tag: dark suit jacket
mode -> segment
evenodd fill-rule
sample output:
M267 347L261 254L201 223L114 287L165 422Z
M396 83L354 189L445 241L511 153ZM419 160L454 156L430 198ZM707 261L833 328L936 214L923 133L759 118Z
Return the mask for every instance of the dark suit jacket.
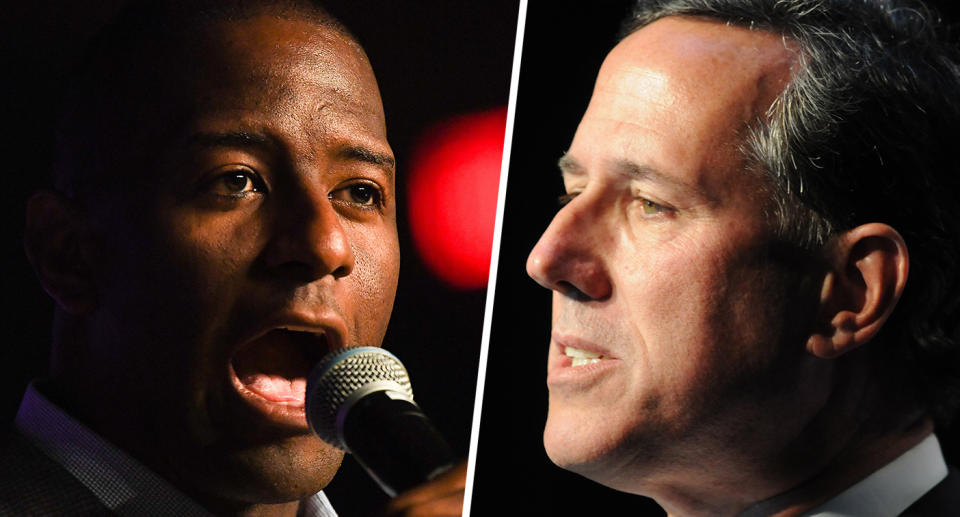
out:
M94 494L62 467L50 459L16 431L4 431L0 444L0 516L48 517L52 516L91 517L110 516L115 515L101 503Z

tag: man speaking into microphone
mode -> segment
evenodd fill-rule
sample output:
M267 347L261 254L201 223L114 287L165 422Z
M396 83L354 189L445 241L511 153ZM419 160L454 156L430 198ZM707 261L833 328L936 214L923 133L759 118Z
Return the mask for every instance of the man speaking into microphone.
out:
M339 20L306 2L153 3L132 8L100 36L73 87L60 127L53 188L39 192L28 202L25 247L41 284L56 304L50 377L29 386L10 436L4 439L0 472L0 515L335 515L322 491L339 467L343 452L310 434L304 414L304 391L309 369L327 353L352 346L381 346L396 295L400 258L396 220L395 158L387 139L379 88L362 47ZM464 470L458 469L398 503L398 513L421 504L441 514L460 515Z

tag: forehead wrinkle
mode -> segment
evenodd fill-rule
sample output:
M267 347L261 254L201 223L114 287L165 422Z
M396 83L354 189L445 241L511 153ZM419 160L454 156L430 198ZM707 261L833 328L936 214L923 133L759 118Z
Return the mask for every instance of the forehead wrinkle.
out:
M253 73L237 81L243 86L239 89L234 85L225 85L220 89L227 90L235 99L237 91L243 91L250 99L240 103L243 107L268 108L275 112L287 111L300 118L321 116L332 109L346 114L365 116L375 115L377 107L365 103L360 92L345 88L340 85L330 86L331 79L338 83L345 82L340 79L340 74L326 74L321 78L317 78L315 74L302 73L294 69L287 71L270 71L266 73ZM302 85L309 85L306 89L294 87L290 81L296 81Z
M619 108L624 108L630 111L634 111L637 105L655 106L665 111L673 107L676 103L678 95L674 94L669 74L653 69L642 63L633 63L629 65L621 61L617 67L607 66L602 68L595 85L595 94L611 96L615 100L614 105L615 109L607 111L617 112Z

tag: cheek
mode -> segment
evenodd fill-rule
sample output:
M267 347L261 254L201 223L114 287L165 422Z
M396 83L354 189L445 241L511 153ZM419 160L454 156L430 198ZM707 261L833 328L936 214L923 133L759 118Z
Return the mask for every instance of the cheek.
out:
M687 399L708 388L719 366L731 360L721 342L729 329L740 318L731 318L728 295L729 257L728 249L718 240L696 235L685 235L654 245L646 244L628 249L628 254L617 259L626 267L621 268L620 292L624 299L616 318L631 324L629 331L635 351L634 383L646 385L651 402L655 401L666 410L688 406Z
M241 279L246 276L264 243L260 225L256 220L234 217L202 217L189 215L172 218L157 231L161 236L158 252L163 254L164 277L157 278L161 284L176 285L179 291L177 302L188 306L205 319L207 327L216 327L228 313L234 300L238 297L245 284Z
M800 363L806 353L806 336L813 320L806 317L818 313L819 289L811 288L812 284L805 283L805 274L772 259L763 264L749 263L732 274L724 305L730 308L726 312L727 324L724 328L723 341L730 344L729 355L735 357L741 374L746 374L756 378L763 378L765 373L774 372L774 376L780 376L782 381L787 370ZM774 377L769 382L777 382Z
M710 258L717 252L699 240L679 237L668 242L634 247L618 260L626 266L621 269L622 280L614 282L621 285L627 313L619 316L636 323L636 331L642 335L653 333L649 338L668 339L668 342L651 342L666 350L675 350L684 343L680 339L672 340L677 346L670 346L669 336L703 335L705 322L717 298L719 272L717 261Z
M222 220L210 225L210 219L188 215L165 213L151 219L131 217L113 228L110 259L102 263L101 300L95 323L98 332L96 360L105 365L123 365L107 372L121 389L131 393L145 393L158 405L183 413L184 406L194 415L203 403L199 398L208 380L219 374L223 364L221 348L229 341L220 334L244 285L238 279L249 265L251 249L259 234L257 226Z
M128 313L144 313L142 325L155 321L159 327L173 317L187 317L171 328L192 327L191 320L203 317L201 308L210 304L224 288L231 288L228 280L241 268L246 256L242 250L252 248L250 241L256 238L257 228L235 224L225 218L215 219L198 217L192 214L167 213L151 220L132 218L110 237L114 242L112 255L103 268L107 297L104 301L108 309ZM119 298L112 298L113 293L120 294Z
M168 230L165 236L166 244L173 255L172 259L182 262L182 266L197 270L202 274L215 278L221 274L226 274L248 266L264 246L268 236L262 231L263 224L255 218L227 215L219 217L205 217L191 214L174 218L165 226Z
M351 289L351 297L357 310L355 334L362 341L357 345L370 346L380 346L386 331L393 305L398 283L400 258L399 245L396 232L387 227L377 231L371 231L368 226L354 232L355 238L351 239L351 246L355 259L354 272L350 275Z
M663 284L662 291L668 294L658 307L660 321L669 322L660 328L668 339L673 339L673 351L658 350L664 371L673 372L671 381L679 398L690 398L683 403L689 407L702 406L702 411L710 412L718 408L717 397L732 399L755 386L769 386L780 381L775 378L783 373L783 367L798 359L803 347L792 350L789 337L784 332L784 322L791 319L790 299L802 297L797 280L801 275L785 269L770 259L765 242L730 234L726 240L699 239L700 247L688 242L682 254L665 255L662 271L675 273L673 282Z
M139 293L136 305L124 310L133 311L137 321L124 326L147 334L144 339L155 341L157 346L183 374L192 373L182 366L190 363L197 368L220 366L210 362L221 355L218 349L237 336L228 333L237 327L229 323L248 285L247 277L261 243L261 226L255 219L229 214L217 215L173 212L162 216L143 232L144 237L137 253L142 269L130 277Z

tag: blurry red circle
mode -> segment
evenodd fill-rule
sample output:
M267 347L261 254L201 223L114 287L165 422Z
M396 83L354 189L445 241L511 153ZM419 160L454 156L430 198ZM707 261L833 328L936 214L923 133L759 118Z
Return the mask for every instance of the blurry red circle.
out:
M424 262L433 273L452 286L468 289L485 287L487 282L495 221L497 198L507 112L505 107L483 112L464 115L439 123L427 130L417 142L412 158L408 186L408 215L415 245Z

